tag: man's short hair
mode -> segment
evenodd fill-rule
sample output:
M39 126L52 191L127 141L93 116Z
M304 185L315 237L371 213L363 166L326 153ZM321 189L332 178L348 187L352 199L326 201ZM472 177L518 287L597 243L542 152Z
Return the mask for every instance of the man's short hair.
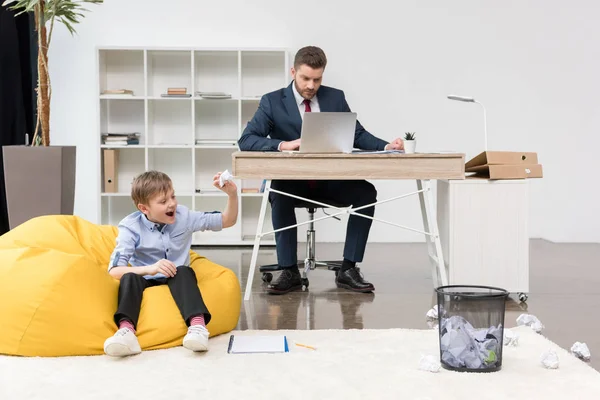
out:
M307 46L300 49L296 54L294 62L294 68L297 69L302 65L306 65L314 69L325 68L327 63L327 59L325 53L321 48L313 46Z
M150 200L157 195L166 194L173 188L171 178L166 174L160 171L150 170L152 171L147 171L135 177L132 184L131 192L131 196L135 206L142 204L148 205Z

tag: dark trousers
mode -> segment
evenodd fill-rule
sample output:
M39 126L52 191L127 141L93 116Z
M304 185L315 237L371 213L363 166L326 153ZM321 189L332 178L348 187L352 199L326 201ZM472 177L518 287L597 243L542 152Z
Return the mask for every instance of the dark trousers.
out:
M353 181L349 180L327 181L273 180L272 185L273 189L292 194L309 199L320 200L325 203L330 202L345 206L359 207L376 202L377 193L375 187L370 183L363 180ZM362 262L371 225L372 220L351 214L348 221L343 257L349 261ZM293 198L275 193L270 193L269 198L272 210L272 220L274 229L278 229L296 224L295 206L301 202ZM281 267L289 267L297 264L297 228L294 228L275 233L278 262ZM375 207L373 206L357 211L368 216L374 216Z
M115 323L118 325L120 320L125 319L131 320L136 329L138 321L142 300L143 293L145 289L150 287L167 284L185 322L188 326L192 317L200 315L204 315L205 324L209 323L211 316L203 300L197 285L197 281L196 276L192 268L185 266L181 266L177 268L177 274L171 278L146 279L142 276L131 273L124 274L121 278L118 296L118 308L114 316Z

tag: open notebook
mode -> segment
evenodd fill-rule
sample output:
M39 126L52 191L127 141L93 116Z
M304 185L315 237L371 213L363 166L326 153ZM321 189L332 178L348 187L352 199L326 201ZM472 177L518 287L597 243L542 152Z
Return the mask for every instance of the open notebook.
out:
M286 336L280 335L251 335L245 336L235 335L231 335L228 349L228 353L233 354L262 353L280 353L289 352L288 342Z

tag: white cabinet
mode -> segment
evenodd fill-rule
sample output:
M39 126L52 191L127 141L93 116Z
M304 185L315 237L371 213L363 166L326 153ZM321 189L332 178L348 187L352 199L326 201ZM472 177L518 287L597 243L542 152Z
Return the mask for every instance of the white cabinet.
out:
M205 211L223 210L227 199L226 195L212 187L212 178L217 171L231 170L231 153L238 151L237 140L257 109L262 95L288 85L290 81L288 53L285 49L136 48L104 47L98 49L98 109L99 121L97 141L100 154L100 175L98 179L101 200L100 223L115 225L135 208L130 198L130 190L133 177L147 170L156 169L167 173L172 179L179 202L193 209ZM261 197L251 189L260 189L262 181L238 181L240 201L238 222L235 226L217 233L196 233L192 244L211 244L236 245L253 243ZM117 150L115 181L118 187L113 193L104 189L104 150ZM127 144L103 141L103 134L117 134L138 133L139 142ZM169 88L185 88L190 96L164 97ZM208 98L207 92L219 92L227 94L227 98ZM262 244L274 244L274 237L266 237ZM118 94L111 91L125 89L134 93ZM272 225L267 218L264 229L272 230Z
M450 285L483 285L503 288L512 293L527 293L529 289L529 236L528 232L529 188L527 180L492 180L468 177L464 180L439 180L437 184L437 216L441 242Z

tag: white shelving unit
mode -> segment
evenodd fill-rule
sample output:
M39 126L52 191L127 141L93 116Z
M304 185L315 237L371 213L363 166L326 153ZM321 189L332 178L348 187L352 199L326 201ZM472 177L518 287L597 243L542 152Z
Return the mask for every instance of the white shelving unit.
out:
M136 210L130 198L130 188L133 177L146 170L157 169L167 173L173 181L178 201L194 210L205 211L224 210L227 198L224 193L212 190L212 178L216 172L231 168L231 154L238 150L237 140L257 109L261 96L289 84L289 61L286 49L263 49L139 48L103 47L97 49L99 96L98 106L99 124L98 141L101 167L98 179L101 199L99 219L102 224L116 225L126 215ZM240 192L238 223L234 227L218 232L195 233L193 245L244 245L253 243L261 200L261 193L241 193L241 188L260 187L261 181L237 181ZM106 192L104 182L104 152L107 148L118 151L117 176L117 193ZM126 146L102 144L102 133L139 133L139 144ZM168 88L185 87L192 97L174 98L161 97ZM195 95L198 91L231 93L231 99L206 99ZM106 90L130 89L134 95L102 94ZM263 239L262 244L274 244L274 238ZM267 218L264 229L272 229L271 221Z

